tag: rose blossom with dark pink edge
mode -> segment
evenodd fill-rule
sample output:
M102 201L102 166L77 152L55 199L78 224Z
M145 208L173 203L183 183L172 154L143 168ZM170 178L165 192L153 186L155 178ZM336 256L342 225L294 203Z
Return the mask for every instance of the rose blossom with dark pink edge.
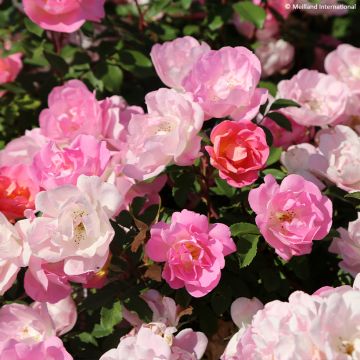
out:
M322 240L328 233L332 224L332 204L329 198L323 195L317 186L311 182L306 180L301 176L293 174L285 177L280 186L272 175L266 175L264 179L264 183L257 188L250 191L249 196L249 203L251 207L257 215L255 221L261 233L265 239L275 250L278 255L287 261L293 256L297 256L307 254L311 252L313 240Z
M225 261L224 257L236 251L236 246L232 239L229 227L221 223L209 224L207 217L203 215L187 210L173 213L171 220L171 224L160 222L152 226L151 231L151 237L146 245L145 250L147 256L152 260L158 262L165 262L162 276L172 288L177 289L184 287L193 297L200 297L204 296L216 287L220 280L221 274L221 269L225 266Z

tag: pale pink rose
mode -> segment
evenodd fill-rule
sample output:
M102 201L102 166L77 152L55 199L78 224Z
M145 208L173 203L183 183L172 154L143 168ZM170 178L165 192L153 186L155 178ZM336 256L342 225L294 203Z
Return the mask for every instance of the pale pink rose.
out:
M40 311L42 306L46 305L49 315L53 323L54 330L58 336L60 336L70 331L74 326L76 322L77 318L77 312L76 305L71 296L65 298L54 304L47 303L45 304L38 302L33 303L31 306L34 310Z
M317 135L319 151L325 160L327 166L321 173L329 180L345 191L351 192L360 190L360 161L359 157L360 149L360 136L348 126L338 125L331 129L321 130Z
M219 118L231 115L234 119L239 120L247 119L251 120L257 113L261 104L265 103L267 96L267 90L256 88L260 79L261 71L261 66L259 60L251 51L244 47L224 47L219 50L211 50L202 55L194 65L182 83L184 89L194 95L194 100L200 104L203 109L207 119L212 117Z
M70 141L80 134L87 134L97 137L101 134L102 124L101 108L99 103L96 99L95 94L90 92L84 83L78 80L69 80L64 85L53 88L48 98L48 104L49 108L43 110L40 114L39 122L43 135L57 141Z
M126 137L128 133L127 128L130 120L133 114L143 114L144 112L142 108L138 106L129 106L125 100L125 99L119 96L112 96L101 101L100 104L102 111L102 126L101 137L107 141L111 150L122 150L126 149Z
M34 156L49 140L41 134L41 129L36 128L31 130L26 130L25 135L14 139L7 144L4 149L0 151L0 164L3 166L11 166L20 164L31 165Z
M44 29L60 32L69 33L75 32L77 30L88 20L98 22L105 16L104 9L104 4L105 0L64 0L59 2L58 0L23 0L24 11L31 20Z
M159 262L165 262L162 276L172 288L177 289L184 287L193 297L200 297L205 295L215 288L220 281L221 271L225 264L224 256L228 255L235 251L236 247L232 239L228 226L218 223L209 225L207 217L188 210L182 210L184 211L172 213L171 224L160 222L152 226L151 231L151 236L145 247L145 251L147 256L154 261Z
M340 237L334 238L330 247L329 246L329 251L336 254L340 255L342 259L339 265L342 269L348 272L355 277L360 271L360 213L358 213L358 218L354 221L350 222L347 230L343 228L336 229L339 233Z
M40 186L44 189L49 190L62 185L71 184L75 185L79 176L83 174L89 176L93 175L100 176L103 174L110 159L111 154L108 149L105 141L99 141L91 135L78 135L69 146L61 147L52 141L48 142L34 157L31 169Z
M315 347L308 333L317 310L316 300L309 295L299 292L291 295L289 302L273 301L265 305L264 309L260 309L256 314L248 327L239 331L230 342L221 359L226 360L271 360L275 359L280 360L321 360Z
M271 175L266 175L264 179L265 183L256 188L251 190L249 194L249 202L251 207L257 215L256 218L256 223L265 239L283 259L288 260L293 256L297 256L307 254L311 252L313 240L322 240L328 233L332 223L332 203L327 197L322 195L318 187L311 182L306 180L301 176L293 174L285 177L280 186L276 183L275 178Z
M231 317L234 323L240 328L241 328L250 324L255 314L264 307L261 301L255 297L251 299L243 297L240 297L233 302L231 306L230 313L231 311Z
M335 50L328 54L325 60L325 66L326 72L335 77L339 80L345 83L350 89L353 93L360 94L360 49L353 46L349 44L340 44Z
M277 97L282 98L291 99L298 103L301 107L290 107L282 109L283 113L291 118L300 125L309 126L322 126L335 123L345 112L350 93L347 86L330 75L323 74L313 70L302 69L289 80L282 80L278 85L278 90Z
M168 41L162 44L155 44L152 48L150 55L155 68L158 75L164 84L169 87L177 89L183 89L182 82L200 56L206 52L210 51L210 47L204 42L200 43L194 38L190 36L186 36L181 38L177 38L172 41Z
M120 194L113 185L101 181L99 177L82 175L78 178L77 186L67 185L39 193L36 198L36 210L41 211L42 215L33 220L28 235L28 241L33 255L49 263L57 263L64 260L63 271L68 276L80 275L100 270L107 261L109 253L109 245L114 236L114 231L108 219L117 214L122 200Z
M0 210L10 221L14 221L16 219L24 218L24 211L27 209L34 209L34 200L36 195L39 191L39 186L36 180L33 178L29 168L27 165L20 164L18 165L0 167Z
M340 287L338 291L331 292L328 296L324 297L317 314L315 322L313 321L310 333L313 342L318 348L322 355L322 359L347 360L360 358L360 330L359 326L360 318L360 291L356 290L349 290L345 291Z
M4 305L0 310L0 360L36 360L45 359L68 360L72 360L71 356L65 349L63 344L60 339L56 337L55 331L50 317L47 311L45 304L37 309L33 309L25 305L19 304L12 304L8 305Z
M229 185L236 187L242 187L250 184L256 181L259 174L259 170L263 168L269 155L269 147L266 142L266 137L264 131L258 126L249 121L243 121L237 122L225 120L213 128L210 137L214 147L206 146L206 149L210 156L210 161L211 165L218 169L220 177L228 182Z
M0 295L2 295L12 286L21 267L26 266L28 261L26 250L24 250L24 233L27 227L27 220L18 221L15 226L10 223L4 215L0 211Z
M338 0L322 0L317 4L309 0L296 0L294 6L295 9L299 9L304 11L311 15L336 16L340 16L344 15L348 13L348 11L345 7L341 7L342 2ZM298 5L298 7L295 6ZM323 5L321 6L318 5Z
M325 171L327 167L326 159L321 155L317 148L316 149L313 145L306 143L291 146L285 151L281 155L280 160L282 164L287 170L289 174L295 174L300 175L307 180L312 182L319 187L322 191L325 187L324 183L318 177L322 178L321 173Z
M289 43L281 39L277 40L273 39L271 40L266 40L260 42L258 47L256 47L255 52L261 63L262 69L262 75L264 78L268 77L277 73L284 74L290 69L294 58L295 50L293 46Z
M16 78L21 70L23 66L22 61L21 59L22 55L21 53L15 53L6 57L0 57L0 84L4 84L6 83L13 82ZM5 93L4 91L0 91L0 97Z
M163 88L147 94L145 99L148 110L148 114L142 115L133 115L128 125L127 150L124 155L123 163L125 164L123 171L126 176L139 180L145 180L157 175L163 171L167 165L174 163L181 166L191 165L195 159L199 156L201 138L198 134L202 127L203 123L203 112L200 106L192 101L191 94L183 94L179 93L174 90Z
M191 329L185 329L181 331L175 336L176 328L172 327L167 327L165 324L158 322L144 324L137 333L132 332L121 339L118 347L109 351L102 356L99 360L146 360L150 359L169 360L200 360L204 354L207 344L207 338L203 333L195 332Z

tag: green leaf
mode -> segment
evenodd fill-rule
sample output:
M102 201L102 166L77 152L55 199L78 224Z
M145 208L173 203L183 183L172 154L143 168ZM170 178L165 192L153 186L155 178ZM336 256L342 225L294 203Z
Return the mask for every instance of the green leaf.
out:
M270 146L273 144L273 136L270 130L266 127L260 124L259 126L262 128L265 133L266 137L266 141L269 147Z
M78 334L78 336L82 342L89 344L93 344L94 346L98 346L98 344L96 340L92 334L85 332L81 332L83 333Z
M25 26L28 31L36 35L36 36L41 37L44 32L44 30L27 18L25 18L24 21Z
M237 250L238 259L240 267L241 268L245 267L251 264L251 263L255 257L257 252L257 248L259 237L259 235L253 234L245 234L240 237L240 241L238 243L238 252Z
M250 1L244 1L234 4L233 7L234 9L240 17L244 20L249 21L255 25L259 29L263 28L264 23L266 18L266 13L264 9L262 7L255 5Z
M102 80L104 84L105 89L112 93L119 93L120 91L123 79L123 73L120 67L113 65L109 65L108 63L106 73L102 78Z
M300 105L294 101L289 99L276 99L272 104L270 108L270 111L277 110L282 108L291 107L300 107Z
M217 30L223 26L224 22L221 16L219 15L217 15L209 22L208 27L211 28L209 29L214 31Z
M94 328L91 335L96 338L101 338L110 335L113 331L114 326L118 324L122 319L122 310L121 306L120 301L114 303L112 308L110 309L103 307L100 313L100 324L95 324Z
M275 97L277 92L277 88L276 84L273 83L269 81L260 81L259 83L259 87L268 89L269 93L274 97Z
M211 188L212 191L218 195L224 195L230 198L234 196L236 192L236 188L235 188L231 186L224 180L220 178L215 178L215 182L217 186L216 188Z
M46 59L49 63L53 71L57 73L61 76L63 76L68 72L69 68L68 64L65 61L62 57L54 53L48 51L44 51L44 55Z
M286 130L290 132L292 131L292 126L290 122L286 116L278 112L270 112L266 114L266 117L272 120L278 125Z
M276 180L282 180L286 175L285 173L280 170L276 169L266 169L262 172L266 175L270 174L274 176Z
M256 225L255 225L251 223L246 223L242 222L240 223L236 223L230 226L230 228L232 236L237 236L241 235L248 234L260 235L259 231Z
M346 198L360 200L360 192L355 192L347 194L344 197Z
M283 149L278 147L271 147L270 149L270 153L266 163L266 166L268 166L272 165L277 162L278 162L280 158L283 151Z

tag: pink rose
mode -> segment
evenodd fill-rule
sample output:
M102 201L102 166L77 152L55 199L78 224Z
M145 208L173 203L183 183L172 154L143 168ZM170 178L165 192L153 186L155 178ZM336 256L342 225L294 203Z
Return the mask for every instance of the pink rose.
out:
M145 250L146 254L154 261L159 262L165 262L165 266L162 274L163 277L172 288L177 289L184 287L193 297L200 297L205 295L215 288L220 281L221 271L225 264L224 256L228 255L235 251L236 247L230 236L230 231L227 225L221 224L209 224L207 217L188 210L173 213L170 225L163 222L159 222L151 227L151 237L146 245Z
M286 168L289 174L295 174L300 175L307 180L312 182L318 186L320 190L324 190L325 186L319 179L319 177L322 177L320 172L326 170L327 166L326 161L316 148L312 145L307 143L291 146L285 151L281 155L281 161L282 165Z
M348 86L353 93L360 94L360 49L348 44L340 44L335 50L328 54L325 60L325 66L326 72L343 82Z
M181 331L175 336L173 335L177 330L173 327L168 327L164 324L160 322L154 322L147 324L143 324L138 332L129 334L123 337L116 349L112 349L103 355L99 360L140 360L147 359L176 360L200 360L204 354L207 344L207 338L202 332L195 332L191 329L185 329Z
M123 163L125 164L123 171L126 176L139 180L145 180L157 175L163 171L168 164L174 163L181 166L191 165L195 159L199 156L201 138L198 134L202 127L203 123L203 112L198 104L192 101L191 95L179 93L172 89L167 89L163 88L147 94L145 99L148 110L148 114L142 115L133 115L128 125L127 150L124 155Z
M36 195L39 191L39 186L35 179L33 179L28 166L20 164L20 165L0 167L0 211L11 221L25 217L23 212L27 209L34 209L34 200Z
M230 115L235 119L246 119L251 120L257 113L261 104L265 103L267 96L267 90L263 89L257 89L256 87L260 79L261 71L261 66L259 61L255 55L249 50L244 47L224 47L219 50L212 50L203 54L194 65L191 70L185 78L182 84L185 90L193 94L195 101L199 103L203 109L207 119L212 117L219 118L225 117Z
M21 70L23 66L22 61L21 59L22 55L21 53L16 53L6 57L0 58L0 84L4 84L6 83L13 82L16 78ZM0 92L0 97L4 94L4 90Z
M322 171L322 175L342 189L349 192L358 191L360 190L360 161L359 157L360 149L360 136L348 126L338 125L333 128L326 130L322 130L317 134L318 144L318 149L325 163L324 169L318 169Z
M342 269L348 272L355 277L360 271L360 213L358 213L358 218L354 221L350 222L347 230L343 228L337 229L339 233L340 237L334 238L330 247L329 246L329 251L336 254L340 255L342 259L339 265Z
M112 184L104 183L98 177L81 175L78 179L77 186L67 185L39 193L36 198L36 210L41 211L42 215L33 220L28 235L28 242L33 255L49 263L57 263L64 260L63 270L66 276L80 275L100 270L108 259L109 251L109 245L114 236L114 230L109 220L117 214L122 200L120 195Z
M155 44L152 48L150 55L158 75L164 84L169 87L177 89L182 89L182 82L200 56L206 52L210 51L210 47L204 42L200 43L194 38L190 36L186 36L181 38L178 38L172 41L168 41L162 44Z
M63 85L55 87L48 96L48 109L44 109L40 114L39 120L41 129L44 135L54 140L66 141L70 141L78 135L83 134L92 135L96 137L100 135L102 126L101 111L100 105L96 99L95 94L90 92L85 85L85 84L78 80L70 80Z
M138 106L129 106L125 100L125 99L119 96L112 96L101 101L100 104L102 112L102 126L101 137L106 140L111 150L122 150L126 149L126 137L128 133L127 128L132 115L143 114L144 112L142 108Z
M242 187L250 184L256 181L260 169L264 167L269 154L269 148L266 142L266 137L264 132L261 128L249 121L234 122L226 120L214 127L211 133L211 140L214 145L213 147L207 146L206 149L210 156L210 161L211 165L218 169L220 177L228 182L230 186L238 187Z
M105 141L100 142L90 135L78 135L68 147L59 147L55 142L51 141L44 146L34 157L32 166L32 170L41 187L47 190L55 188L62 185L71 184L76 184L78 177L82 174L90 176L92 175L101 176L103 173L109 161L111 155L109 150L107 149Z
M24 233L26 230L28 225L26 220L19 221L13 226L0 211L0 295L2 295L12 286L21 267L26 266L28 262L28 256L27 251L23 248L25 247L24 240Z
M309 126L321 126L335 123L345 112L350 93L346 85L334 78L333 76L320 73L314 70L303 69L289 80L282 80L278 85L278 98L284 98L293 100L298 103L301 107L290 107L282 109L283 113L291 118L300 125Z
M24 11L31 20L44 29L60 32L69 33L75 32L77 30L84 24L86 20L98 22L105 16L104 9L104 4L105 0L64 0L59 2L58 0L23 0Z
M51 319L44 304L37 309L33 309L25 305L19 304L11 304L9 305L4 305L0 310L0 360L37 360L44 359L71 360L73 359L65 349L61 340L56 337Z
M63 269L64 265L62 262L54 263L48 263L34 256L33 255L30 259L28 268L25 274L24 281L24 287L27 295L37 302L46 302L54 304L65 298L71 294L72 290L71 284L69 282L69 276L65 274Z
M256 47L255 52L261 63L262 69L262 76L265 78L273 75L277 73L285 74L290 69L294 57L295 51L294 47L289 43L281 39L277 40L273 39L274 40L265 40L260 42L258 47Z
M38 128L30 130L26 130L24 135L14 139L7 144L4 149L0 151L0 164L3 166L11 166L20 164L31 165L34 156L49 140L41 134L41 130Z
M53 326L57 335L60 336L70 331L74 326L76 322L77 318L77 312L76 305L71 296L67 297L54 304L46 303L46 306L50 317L53 323ZM35 302L30 306L34 309L40 311L44 303Z
M249 196L249 202L251 207L257 215L256 218L256 223L265 239L275 250L277 254L287 261L293 256L295 256L311 253L312 240L322 240L328 233L332 223L332 203L327 197L322 195L318 187L311 182L298 175L288 175L279 186L272 175L266 175L264 179L265 183L259 187L250 191Z

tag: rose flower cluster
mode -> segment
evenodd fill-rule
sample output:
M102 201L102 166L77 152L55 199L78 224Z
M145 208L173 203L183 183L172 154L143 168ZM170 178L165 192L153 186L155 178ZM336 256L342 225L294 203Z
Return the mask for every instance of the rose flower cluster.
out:
M241 257L244 243L252 236L251 250L262 257L282 268L282 278L287 277L286 266L310 255L319 244L329 242L328 252L340 258L339 266L342 275L355 277L360 271L360 216L337 229L339 211L333 198L359 198L360 184L360 49L348 44L340 44L324 58L324 72L302 68L289 79L280 81L273 95L260 79L278 73L285 74L292 66L295 48L281 37L276 14L286 19L290 13L282 2L268 0L266 6L260 1L249 2L265 12L264 28L260 29L236 15L232 20L239 32L248 39L257 39L258 45L254 52L243 46L212 46L191 36L185 36L153 45L150 54L153 66L164 87L145 94L144 107L129 104L120 94L102 98L83 81L70 76L51 90L39 115L37 126L5 144L0 153L0 296L10 294L14 286L23 286L24 294L14 302L7 301L0 309L0 360L70 360L74 358L60 338L84 320L83 305L91 295L99 295L107 284L137 274L138 300L152 312L143 317L132 309L134 298L121 302L121 317L115 325L117 340L102 347L100 360L201 360L215 342L199 327L190 325L192 314L206 304L205 299L220 307L229 288L223 284L237 272L231 266ZM231 316L238 329L231 323L230 340L213 359L230 360L360 360L360 280L358 276L353 286L322 287L315 292L296 290L285 302L268 297L265 305L255 297L240 297L231 304ZM88 21L99 22L104 16L104 0L51 1L23 0L23 10L32 21L49 32L73 33ZM176 171L182 171L181 176L195 175L191 181L198 194L179 210L165 197L178 196ZM17 52L0 59L0 84L8 84L14 81L23 67L23 54ZM244 218L223 217L213 204L212 193L236 200L230 204L219 201L224 213L240 207ZM112 272L120 262L130 263L129 248L140 257L141 263L115 279ZM140 215L155 205L159 211L150 224L138 218L133 205L139 197L144 199ZM118 223L126 213L137 227ZM111 246L118 240L123 243L121 257ZM248 292L265 284L256 278ZM104 309L99 323L111 320ZM269 167L277 161L282 171ZM135 237L133 244L125 243L130 236ZM219 313L226 323L225 311ZM97 342L88 336L88 344ZM0 96L7 96L6 86ZM250 231L241 230L244 223Z

